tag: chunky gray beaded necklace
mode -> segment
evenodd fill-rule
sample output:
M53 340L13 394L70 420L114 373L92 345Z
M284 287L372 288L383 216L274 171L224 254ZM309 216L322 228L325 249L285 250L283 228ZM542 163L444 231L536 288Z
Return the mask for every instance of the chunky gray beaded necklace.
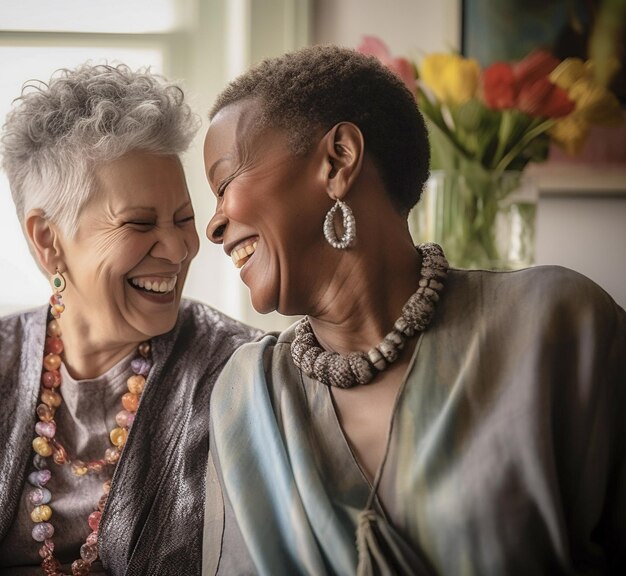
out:
M291 345L291 352L294 363L308 376L314 378L323 384L343 388L349 388L359 384L367 384L380 372L397 359L406 341L417 333L426 329L432 318L448 269L448 264L440 246L433 243L424 243L416 247L422 258L419 286L403 307L402 314L395 323L392 331L376 346L367 352L354 352L344 356L338 353L325 351L316 339L307 317L303 318L295 328L296 337Z

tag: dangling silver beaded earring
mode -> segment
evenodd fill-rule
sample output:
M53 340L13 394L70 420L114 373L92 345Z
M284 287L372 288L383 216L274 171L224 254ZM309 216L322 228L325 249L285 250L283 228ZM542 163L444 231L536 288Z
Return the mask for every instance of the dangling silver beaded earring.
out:
M347 204L339 199L336 199L336 202L326 215L323 228L325 238L332 247L336 249L343 250L353 246L356 240L356 225L353 213ZM344 231L342 237L338 238L335 230L334 221L334 216L338 208L342 213Z
M66 287L66 281L64 277L57 266L55 273L50 278L50 283L55 293L59 293L64 291Z

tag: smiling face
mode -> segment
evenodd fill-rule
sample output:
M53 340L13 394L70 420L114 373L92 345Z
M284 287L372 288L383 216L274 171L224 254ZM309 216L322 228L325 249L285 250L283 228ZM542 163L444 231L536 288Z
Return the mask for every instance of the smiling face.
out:
M208 226L207 235L211 241L223 244L225 251L240 270L241 278L250 290L253 307L263 314L275 310L285 314L301 313L319 280L319 265L327 251L322 232L323 217L332 203L325 190L323 173L315 150L308 154L296 156L290 150L286 134L278 129L257 130L259 113L258 102L244 101L226 107L215 116L206 135L204 153L206 174L210 185L217 198L216 212Z
M62 320L70 317L77 321L85 320L91 338L116 339L121 343L137 342L169 331L175 324L184 283L190 262L197 253L199 244L194 222L194 214L180 161L177 157L133 152L100 168L96 175L98 191L81 213L78 231L74 237L62 239L63 259L67 288L63 295L67 308Z

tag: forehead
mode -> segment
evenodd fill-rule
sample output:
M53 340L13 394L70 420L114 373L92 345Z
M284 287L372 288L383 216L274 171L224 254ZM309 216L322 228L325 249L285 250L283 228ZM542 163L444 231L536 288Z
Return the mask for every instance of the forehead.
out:
M268 126L263 117L263 111L257 100L247 100L228 105L218 112L213 118L205 138L204 149L205 174L209 183L215 191L215 186L229 175L236 175L239 180L243 178L261 177L282 168L294 158L289 142L288 132L275 126Z
M96 195L109 204L125 204L135 201L158 203L171 199L176 201L188 194L182 165L177 155L161 155L137 151L133 151L113 161L98 167L95 172L97 187Z
M205 146L214 146L221 143L232 143L235 139L248 138L254 134L260 123L261 113L261 108L259 103L255 100L245 100L228 105L219 111L213 118L209 127L205 141Z
M255 157L279 144L282 149L287 145L287 133L282 129L268 124L264 118L262 106L258 99L248 99L225 106L213 117L205 138L204 147L205 160L208 164L221 159L238 159Z

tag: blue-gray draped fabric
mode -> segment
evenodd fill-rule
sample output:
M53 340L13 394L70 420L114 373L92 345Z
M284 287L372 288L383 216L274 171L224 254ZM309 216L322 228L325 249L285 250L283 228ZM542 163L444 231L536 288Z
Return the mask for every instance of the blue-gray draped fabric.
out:
M356 543L360 515L365 508L372 487L362 473L339 424L328 388L303 375L292 363L290 350L294 329L243 346L230 360L215 386L211 407L211 453L208 471L203 574L327 575L398 574L407 566L416 574L479 576L626 574L626 314L593 281L559 267L541 267L506 273L451 270L431 327L420 338L395 409L386 462L371 512L375 525L358 539L374 539L359 561Z
M175 329L152 340L153 363L134 423L114 475L110 494L100 525L99 547L101 562L111 576L183 575L200 574L206 464L207 460L209 396L218 374L235 349L256 336L257 332L202 304L183 300ZM4 538L16 515L18 502L32 464L32 448L45 336L47 308L36 310L0 319L0 509L0 543ZM36 546L35 541L27 541L24 546ZM37 566L32 573L42 573Z

